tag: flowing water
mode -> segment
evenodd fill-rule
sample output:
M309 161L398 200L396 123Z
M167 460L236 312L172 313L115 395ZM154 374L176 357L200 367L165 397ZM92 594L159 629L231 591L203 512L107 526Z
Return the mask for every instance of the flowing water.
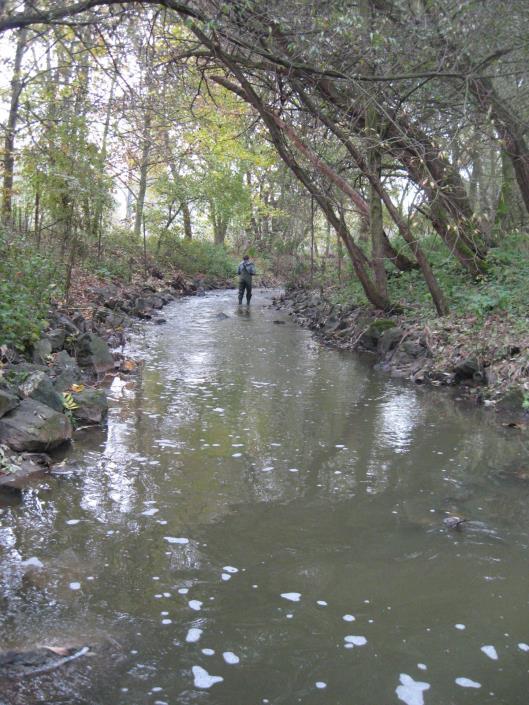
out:
M94 653L46 675L0 684L0 702L12 704L131 705L256 705L263 704L374 705L527 704L529 688L529 451L518 431L497 429L483 415L455 404L445 395L377 374L358 356L325 349L270 306L270 296L258 291L250 310L234 306L234 291L179 301L165 309L167 326L144 325L133 337L128 353L146 360L140 375L131 382L114 380L108 431L80 432L69 457L79 465L75 476L46 479L26 494L24 503L2 508L0 542L2 647L37 644L90 644ZM453 512L469 519L458 532L445 528L442 519ZM23 563L32 557L44 565L40 568Z

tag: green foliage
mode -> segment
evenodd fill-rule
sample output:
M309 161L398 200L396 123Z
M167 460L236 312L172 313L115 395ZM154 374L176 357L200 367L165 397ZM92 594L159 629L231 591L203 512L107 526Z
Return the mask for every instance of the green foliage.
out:
M421 245L427 254L436 277L448 301L451 311L459 315L472 315L480 319L490 313L501 312L524 319L527 314L527 284L529 280L529 242L524 234L513 234L503 239L498 246L490 250L487 258L489 269L486 275L477 280L468 275L435 237L421 239ZM400 272L392 268L388 273L388 291L390 300L426 319L435 315L431 298L420 271ZM348 264L342 276L343 284L336 286L334 298L338 304L354 301L358 304L368 303ZM319 275L321 283L337 283L336 267L329 267L324 276Z
M61 273L52 261L43 256L24 240L9 241L5 235L0 234L0 345L8 345L22 350L37 340L44 326L48 305L60 279Z
M223 246L215 245L206 241L169 239L164 242L160 254L162 260L166 264L190 275L204 274L212 278L227 279L233 277L236 271L237 263L227 252Z

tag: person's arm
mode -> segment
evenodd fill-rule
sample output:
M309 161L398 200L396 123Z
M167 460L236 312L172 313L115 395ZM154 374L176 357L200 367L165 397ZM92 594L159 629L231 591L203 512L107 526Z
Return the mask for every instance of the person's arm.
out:
M256 269L254 264L252 262L250 269L250 273L252 276L256 274Z

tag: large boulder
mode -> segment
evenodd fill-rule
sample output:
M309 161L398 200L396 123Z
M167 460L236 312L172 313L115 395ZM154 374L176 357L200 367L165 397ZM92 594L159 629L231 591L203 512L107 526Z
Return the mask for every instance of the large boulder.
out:
M59 412L63 412L63 402L62 397L55 389L48 375L41 371L36 371L29 375L26 380L18 386L18 390L21 397L34 399Z
M65 415L54 410L38 401L31 399L24 399L18 407L0 419L0 442L5 443L15 450L37 452L46 451L57 447L70 440L72 436L72 425Z
M100 337L92 333L87 333L80 337L77 344L77 361L80 367L85 369L98 375L103 374L114 369L115 365L114 360L109 347L105 341Z
M103 390L91 388L86 388L79 392L72 393L72 397L76 405L72 410L73 417L79 422L91 424L98 424L104 421L108 412L108 404L106 395Z

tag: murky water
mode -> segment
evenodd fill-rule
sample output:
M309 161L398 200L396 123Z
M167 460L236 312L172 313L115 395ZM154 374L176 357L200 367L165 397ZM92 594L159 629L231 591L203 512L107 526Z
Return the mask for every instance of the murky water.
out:
M94 656L74 662L49 675L0 686L5 704L59 703L76 705L221 704L422 705L527 704L529 675L529 449L517 432L496 430L479 413L462 410L443 394L420 389L373 372L360 358L319 347L308 334L270 308L263 292L256 295L250 311L236 311L233 291L175 303L166 309L167 326L145 326L135 337L129 353L146 359L141 377L132 383L115 381L108 430L79 435L73 454L80 472L73 478L48 479L27 495L24 505L3 507L0 528L1 606L0 623L3 647L40 643L93 644ZM446 530L441 519L453 511L469 519L461 531ZM21 564L32 556L43 562L43 570Z

